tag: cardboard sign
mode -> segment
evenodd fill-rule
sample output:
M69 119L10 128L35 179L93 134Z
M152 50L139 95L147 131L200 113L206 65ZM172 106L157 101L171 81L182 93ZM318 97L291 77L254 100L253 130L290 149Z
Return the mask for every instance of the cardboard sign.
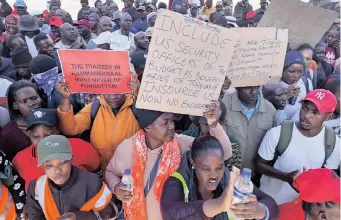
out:
M226 69L227 69L231 59L234 46L239 36L238 33L229 29L207 23L167 10L161 10L158 15L154 29L139 93L136 106L138 108L193 115L202 116L207 105L211 103L211 100L217 100L219 96L225 76Z
M132 91L126 84L132 79L129 70L130 66L129 61L128 51L85 50L58 50L58 54L61 61L63 73L66 81L69 85L69 89L71 93L80 93L109 94L128 93Z
M298 0L273 0L269 6L266 12L259 23L257 27L276 27L280 29L289 29L289 44L291 49L297 49L300 45L304 43L308 43L314 47L328 30L336 19L338 15L336 12L334 12L302 2Z
M283 65L287 46L287 41L282 41L276 40L276 36L277 32L276 28L238 28L235 30L241 33L240 39L235 46L234 54L231 61L229 68L226 72L226 74L232 82L233 87L255 86L262 85L269 81L269 77L273 81L277 81L281 78Z

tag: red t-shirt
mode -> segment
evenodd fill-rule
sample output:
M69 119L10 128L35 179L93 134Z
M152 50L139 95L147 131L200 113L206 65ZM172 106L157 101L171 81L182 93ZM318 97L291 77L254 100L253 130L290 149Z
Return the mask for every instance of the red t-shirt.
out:
M25 181L25 188L27 192L27 190L30 182L45 174L43 167L37 167L38 162L38 158L34 147L32 145L27 148L23 150L16 154L16 155L13 159L13 165L17 170L19 174ZM76 138L68 138L72 149L73 157L72 164L80 169L90 171L94 171L99 168L100 162L100 158L98 153L91 144L80 139Z
M336 53L334 49L335 48L329 47L327 47L326 50L325 61L333 66L334 66L336 58Z

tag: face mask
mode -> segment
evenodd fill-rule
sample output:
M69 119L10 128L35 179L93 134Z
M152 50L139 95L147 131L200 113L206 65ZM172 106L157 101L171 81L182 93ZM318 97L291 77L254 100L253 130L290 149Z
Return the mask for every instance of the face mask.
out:
M59 77L58 72L58 67L56 67L54 68L49 70L43 73L36 74L32 74L33 78L37 83L39 87L41 87L48 96L50 96L56 84Z

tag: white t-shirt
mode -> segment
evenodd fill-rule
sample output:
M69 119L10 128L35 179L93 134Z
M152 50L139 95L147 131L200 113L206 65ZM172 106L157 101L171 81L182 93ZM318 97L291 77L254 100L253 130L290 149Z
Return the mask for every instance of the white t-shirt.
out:
M302 171L304 167L308 169L317 168L322 168L325 156L324 138L325 134L325 128L323 128L319 134L313 137L306 137L302 135L295 125L294 127L291 141L285 152L275 161L274 168L283 172L289 173L298 170ZM275 199L279 205L284 203L291 202L299 196L288 183L263 175L261 181L260 189ZM281 129L281 126L277 126L267 132L262 142L258 152L262 158L269 161L273 160L276 147L279 141ZM340 140L337 136L334 150L330 157L328 158L324 167L331 169L337 169L340 161Z
M281 125L283 121L288 120L293 120L294 116L298 113L300 112L301 104L299 100L302 100L298 97L297 96L297 100L294 105L292 105L288 103L283 110L278 110L277 113L277 125Z

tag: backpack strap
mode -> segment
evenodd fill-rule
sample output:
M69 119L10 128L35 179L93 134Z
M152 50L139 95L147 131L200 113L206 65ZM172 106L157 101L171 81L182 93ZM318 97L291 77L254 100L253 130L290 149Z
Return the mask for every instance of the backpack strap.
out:
M92 101L91 108L91 114L90 116L91 124L90 128L92 128L93 123L98 112L100 107L100 100L96 99L93 103Z
M273 165L278 158L280 156L285 152L289 145L292 137L293 128L294 124L294 121L290 121L286 120L287 121L283 121L281 125L281 129L279 141L276 147L275 152L273 163Z
M186 202L190 201L188 200L189 196L189 193L186 182L184 178L181 174L182 173L176 172L175 172L171 175L176 178L182 183L184 195L185 195L185 202Z
M325 166L327 160L331 155L334 150L336 141L336 136L333 129L331 127L325 126L325 157L324 161L323 166Z

